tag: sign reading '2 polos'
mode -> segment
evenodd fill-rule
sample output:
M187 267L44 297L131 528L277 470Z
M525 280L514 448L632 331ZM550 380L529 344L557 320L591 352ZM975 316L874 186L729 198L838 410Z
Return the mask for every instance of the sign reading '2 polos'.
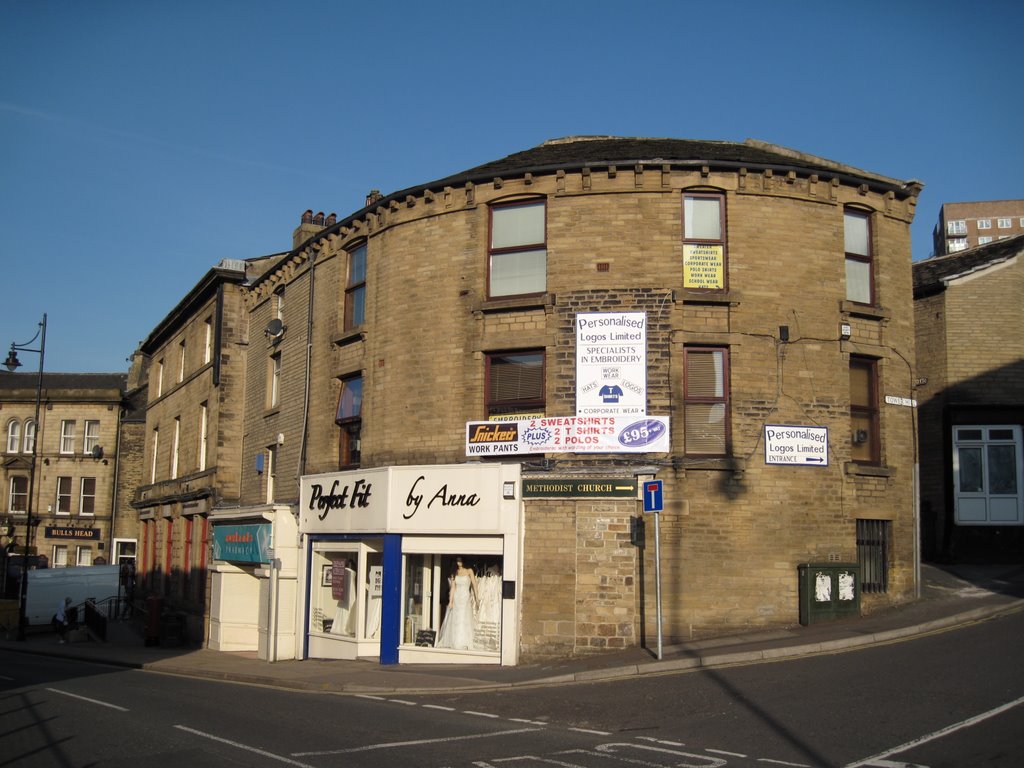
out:
M669 448L669 418L661 416L632 417L618 416L592 416L588 417L545 417L506 422L467 422L466 449L467 456L491 456L545 453L634 453L667 452Z

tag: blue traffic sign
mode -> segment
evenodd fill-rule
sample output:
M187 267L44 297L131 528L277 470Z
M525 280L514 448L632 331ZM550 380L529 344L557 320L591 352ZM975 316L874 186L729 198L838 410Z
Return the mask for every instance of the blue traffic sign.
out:
M644 512L659 512L663 510L663 481L659 480L652 480L643 482L643 508Z

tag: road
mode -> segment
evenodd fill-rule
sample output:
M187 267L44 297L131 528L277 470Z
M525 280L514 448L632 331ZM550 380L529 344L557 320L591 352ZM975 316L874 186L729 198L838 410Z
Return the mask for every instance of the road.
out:
M891 767L896 766L1018 766L1024 763L1024 612L956 630L846 653L602 683L509 689L489 693L404 696L350 696L302 693L161 675L16 653L0 653L0 692L4 701L0 729L0 766L133 766L250 766L482 768L626 768L630 766L717 768L721 766Z

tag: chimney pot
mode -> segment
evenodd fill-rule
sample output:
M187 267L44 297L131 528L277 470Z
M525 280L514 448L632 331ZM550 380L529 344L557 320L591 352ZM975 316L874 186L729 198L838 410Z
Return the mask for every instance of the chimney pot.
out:
M313 218L313 224L318 225L324 225L324 212L318 212Z
M301 218L301 223L311 223L312 221L313 213L311 209L307 209L303 214Z

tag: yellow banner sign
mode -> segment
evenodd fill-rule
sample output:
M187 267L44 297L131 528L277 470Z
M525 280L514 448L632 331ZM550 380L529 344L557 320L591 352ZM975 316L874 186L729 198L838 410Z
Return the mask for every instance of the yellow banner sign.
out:
M724 249L722 245L712 244L683 244L683 255L684 287L695 289L724 289Z

